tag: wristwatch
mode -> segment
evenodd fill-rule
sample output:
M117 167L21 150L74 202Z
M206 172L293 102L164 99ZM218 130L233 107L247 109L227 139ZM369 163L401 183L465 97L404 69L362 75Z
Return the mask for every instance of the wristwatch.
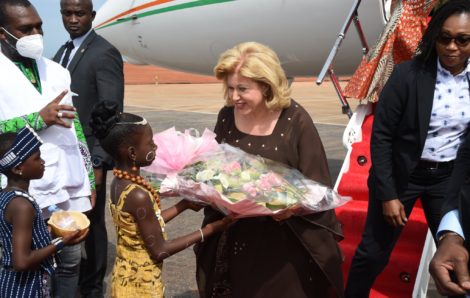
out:
M452 231L446 231L448 230L444 231L443 232L438 239L438 243L446 237L450 235L458 236L459 237L463 239L461 235L457 233Z
M102 158L98 156L94 156L93 158L92 156L92 164L93 168L101 168L103 165L103 160Z

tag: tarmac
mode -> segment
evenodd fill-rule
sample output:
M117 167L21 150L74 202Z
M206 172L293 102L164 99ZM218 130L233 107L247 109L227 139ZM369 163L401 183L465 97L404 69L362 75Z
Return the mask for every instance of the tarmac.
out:
M155 133L174 126L179 130L194 128L202 132L206 128L213 129L218 112L224 103L222 87L221 83L208 83L206 84L169 84L125 85L125 111L141 115L147 118ZM324 82L321 86L317 86L313 81L294 82L292 96L295 100L305 107L311 116L321 137L327 155L330 171L334 182L340 170L346 151L342 144L342 135L348 121L348 117L341 113L341 107L337 96L331 82ZM195 276L195 258L191 247L164 260L163 278L166 289L164 297L198 297ZM175 238L192 232L200 228L203 216L202 212L187 211L171 221L166 228L169 238ZM108 269L105 280L107 289L105 297L110 297L110 287L111 273L114 261L116 238L114 226L107 207L106 212L106 222L108 233ZM176 203L179 198L164 198L161 207L166 208ZM358 101L352 99L350 103L354 111ZM108 184L112 178L112 174L108 173ZM427 297L440 297L434 293Z

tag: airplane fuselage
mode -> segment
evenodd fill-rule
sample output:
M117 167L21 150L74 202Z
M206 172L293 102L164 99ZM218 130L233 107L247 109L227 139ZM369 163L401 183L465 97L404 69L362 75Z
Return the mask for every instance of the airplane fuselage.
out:
M256 41L269 45L278 53L288 76L309 76L318 74L353 4L354 0L171 0L109 0L99 9L94 25L99 33L113 43L130 62L140 64L153 64L180 70L204 74L212 74L212 69L221 53L236 44L245 41ZM384 11L382 0L364 0L359 11L359 16L369 43L373 43L381 32L385 23ZM335 61L335 68L338 73L352 73L359 63L362 55L362 47L356 32L351 28Z

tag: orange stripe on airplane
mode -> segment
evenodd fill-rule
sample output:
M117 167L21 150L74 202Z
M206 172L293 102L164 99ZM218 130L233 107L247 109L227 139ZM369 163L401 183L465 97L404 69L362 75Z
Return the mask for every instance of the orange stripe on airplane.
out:
M98 28L119 18L134 12L147 8L174 1L175 0L156 0L133 8L129 10L123 12L96 26L96 28Z

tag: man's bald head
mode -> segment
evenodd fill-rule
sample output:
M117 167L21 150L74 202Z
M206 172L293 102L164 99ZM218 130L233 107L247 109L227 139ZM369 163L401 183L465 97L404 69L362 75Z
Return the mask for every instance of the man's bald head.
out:
M90 10L88 11L93 11L93 4L92 0L61 0L60 3L61 8L65 5L71 3L75 4L75 3L83 5L84 8L88 8Z

